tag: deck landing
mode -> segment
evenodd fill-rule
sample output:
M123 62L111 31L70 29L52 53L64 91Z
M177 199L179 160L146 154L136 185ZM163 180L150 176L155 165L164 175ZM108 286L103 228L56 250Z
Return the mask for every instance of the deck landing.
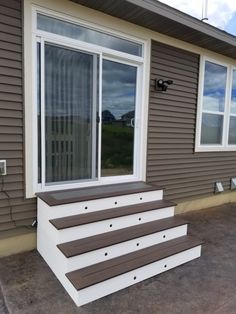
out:
M158 190L162 189L158 186L151 185L144 182L132 182L128 183L122 183L118 184L97 186L96 187L80 188L64 190L53 191L38 193L36 195L50 206L60 205L65 204L97 199L109 197L113 197L123 195L127 195L135 193L147 192L152 191Z

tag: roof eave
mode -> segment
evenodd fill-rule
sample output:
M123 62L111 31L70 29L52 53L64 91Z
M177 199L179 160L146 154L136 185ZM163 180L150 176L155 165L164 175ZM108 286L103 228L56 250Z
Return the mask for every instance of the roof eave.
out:
M91 0L70 0L72 1L113 16L144 27L149 29L175 38L198 46L234 59L236 59L236 37L208 24L155 0L118 0L120 1L110 0L105 1L99 0L95 1Z

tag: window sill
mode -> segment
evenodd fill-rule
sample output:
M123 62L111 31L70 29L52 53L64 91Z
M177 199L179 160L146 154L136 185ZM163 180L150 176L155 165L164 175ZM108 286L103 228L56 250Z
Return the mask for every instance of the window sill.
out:
M195 151L196 153L201 152L225 152L236 151L236 145L234 146L229 146L225 147L221 146L203 146L195 147Z

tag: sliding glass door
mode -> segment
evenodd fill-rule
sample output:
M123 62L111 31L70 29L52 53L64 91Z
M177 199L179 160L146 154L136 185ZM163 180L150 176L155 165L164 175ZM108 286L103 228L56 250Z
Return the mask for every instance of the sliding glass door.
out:
M128 180L137 180L139 173L139 160L140 152L139 139L141 135L137 122L140 121L140 107L136 106L140 99L140 82L141 67L139 63L135 61L108 55L96 49L92 51L75 43L65 42L51 38L37 38L37 92L38 114L37 118L38 140L37 150L38 154L38 184L42 190L52 189L56 186L69 187L88 186L96 181L104 183L122 182Z
M85 180L93 180L97 179L97 123L98 67L98 56L95 54L91 54L48 43L45 43L43 48L44 58L44 64L43 69L44 75L44 86L43 90L44 94L40 99L44 99L43 110L43 114L41 117L43 135L41 138L41 144L44 154L43 158L45 163L42 176L45 175L45 184L54 184Z

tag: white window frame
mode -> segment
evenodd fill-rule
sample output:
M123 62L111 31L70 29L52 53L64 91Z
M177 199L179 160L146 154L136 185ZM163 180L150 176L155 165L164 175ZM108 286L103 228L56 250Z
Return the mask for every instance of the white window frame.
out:
M33 70L33 93L34 103L33 116L34 126L33 136L34 140L33 155L33 167L34 171L33 176L34 184L35 188L34 193L36 192L83 187L106 184L113 184L123 182L139 181L144 179L143 176L145 163L142 162L142 154L144 138L143 126L145 125L141 118L143 115L143 108L142 104L144 99L144 92L143 94L145 83L143 77L147 42L134 37L115 32L110 33L105 29L89 22L85 22L60 13L53 12L50 10L39 8L34 6L32 9L33 33L32 44L33 62L32 66ZM37 124L37 100L37 73L36 50L36 44L40 37L42 41L47 41L57 44L100 55L100 67L101 69L103 59L106 59L119 62L137 67L136 101L136 112L134 148L133 175L106 177L100 178L100 167L98 170L99 181L93 181L70 183L50 185L45 184L44 176L42 170L42 183L38 185L38 175L37 171L38 167L38 148L37 143L38 139ZM59 35L46 32L37 29L37 15L38 13L52 17L57 18L89 28L119 37L142 45L142 55L141 57L103 47L73 39ZM99 133L99 165L100 165L101 151L101 129ZM102 87L100 83L99 90L99 107L101 111L101 96ZM45 162L43 157L41 162L41 167L45 168ZM41 152L43 156L44 152L43 142L42 140ZM41 88L45 88L43 83L41 80ZM102 71L100 71L100 75L102 75ZM44 115L42 111L40 115ZM41 126L43 126L43 122L41 122ZM101 128L101 122L99 126Z
M231 64L219 61L220 60L215 59L205 56L201 55L200 58L198 93L197 119L196 124L195 150L195 152L203 152L232 151L236 151L236 145L228 144L229 128L229 122L230 116L236 116L236 114L231 114L230 111L231 104L232 86L232 76L235 66ZM225 94L225 107L224 112L213 111L203 110L203 100L204 82L205 66L205 62L209 62L226 67L227 71L226 83ZM207 113L211 114L222 115L223 117L222 144L201 144L201 133L202 117L203 113Z
M232 87L233 83L232 85L233 81L233 72L236 71L236 66L232 65L231 67L231 71L230 86L230 92L231 90L230 99L230 105L231 107L232 95L232 89L233 85ZM231 116L236 117L236 113L231 113L230 111L230 107L229 109L228 124L228 132L229 130L230 122L230 118ZM235 151L236 149L236 144L228 144L229 147L235 147ZM228 142L228 137L227 139L227 144Z

